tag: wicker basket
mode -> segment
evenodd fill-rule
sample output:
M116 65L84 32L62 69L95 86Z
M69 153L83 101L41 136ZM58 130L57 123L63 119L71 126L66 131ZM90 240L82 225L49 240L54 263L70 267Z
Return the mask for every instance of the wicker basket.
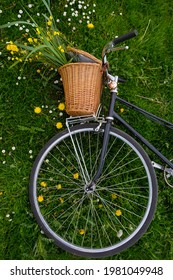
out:
M92 63L84 62L70 63L65 65L59 68L58 70L62 78L65 95L66 112L71 116L79 116L86 115L95 114L97 110L100 103L100 100L102 88L102 66L101 61L96 58L88 53L78 50L70 48L70 51L76 52L77 54L81 54L95 61Z

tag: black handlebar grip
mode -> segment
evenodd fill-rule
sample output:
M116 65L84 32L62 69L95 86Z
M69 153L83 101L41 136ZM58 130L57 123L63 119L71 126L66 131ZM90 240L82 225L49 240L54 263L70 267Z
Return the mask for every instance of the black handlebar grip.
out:
M133 30L135 31L132 31L128 33L114 39L113 39L112 43L113 41L113 45L115 45L122 42L132 38L138 35L138 34L137 30Z

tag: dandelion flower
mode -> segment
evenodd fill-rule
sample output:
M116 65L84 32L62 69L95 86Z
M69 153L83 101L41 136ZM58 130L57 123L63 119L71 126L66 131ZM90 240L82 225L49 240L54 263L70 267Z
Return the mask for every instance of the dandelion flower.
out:
M118 211L117 209L115 213L116 215L117 216L121 216L122 214L121 210L119 208Z
M62 188L62 185L60 184L59 183L56 187L58 190Z
M37 114L41 113L42 109L39 107L35 107L34 112Z
M63 103L59 103L58 108L61 112L62 111L65 109L65 104Z
M57 122L56 125L57 128L60 129L63 127L62 123L61 122Z
M39 29L40 28L36 28L36 32L39 36L41 33Z
M60 197L59 199L60 203L64 203L64 199Z
M52 24L52 21L48 21L47 24L49 26L53 25Z
M112 199L116 199L117 197L118 196L114 193L111 194Z
M85 230L84 229L80 229L79 232L80 235L84 235L85 234Z
M94 27L95 26L91 23L88 23L87 27L90 29L93 29Z
M18 47L14 44L10 43L11 44L7 44L6 49L10 51L17 52L19 51Z
M120 113L123 113L124 112L124 108L121 108L120 111Z
M39 195L38 198L38 202L42 202L44 199L42 195Z
M46 187L47 185L47 183L43 181L39 184L43 187Z
M57 34L59 37L60 33L61 32L56 31L55 30L53 34L56 36Z
M28 38L28 42L31 43L33 42L33 39L32 38Z
M39 69L38 68L36 72L39 73L42 71Z
M80 178L79 177L79 175L80 174L77 173L73 174L73 178L76 179Z

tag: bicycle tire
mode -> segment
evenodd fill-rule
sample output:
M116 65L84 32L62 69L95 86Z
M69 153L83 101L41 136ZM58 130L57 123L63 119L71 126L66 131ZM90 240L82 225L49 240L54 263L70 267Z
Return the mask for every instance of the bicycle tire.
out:
M103 171L94 191L89 194L86 191L86 186L92 178L97 169L102 142L103 138L104 126L98 132L94 131L98 124L84 124L75 126L71 128L71 133L67 130L62 131L49 140L40 152L36 159L31 172L29 192L31 207L37 222L43 231L47 236L55 241L56 245L73 254L80 256L92 258L97 258L110 256L120 252L128 248L138 241L141 236L145 233L153 218L157 202L157 181L154 169L148 156L141 146L130 136L122 131L111 127L109 144Z

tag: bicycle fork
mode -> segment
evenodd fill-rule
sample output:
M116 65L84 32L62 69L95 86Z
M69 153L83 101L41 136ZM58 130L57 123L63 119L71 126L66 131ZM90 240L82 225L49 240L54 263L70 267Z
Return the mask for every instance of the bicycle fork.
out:
M109 113L107 117L106 118L106 122L104 132L103 142L102 147L101 154L97 171L94 176L91 182L85 187L85 191L88 193L92 193L95 190L97 182L100 177L101 176L104 165L108 147L110 135L109 133L112 125L112 121L114 120L113 115L114 111L114 107L116 99L117 89L117 85L116 88L112 90L111 91L111 99L109 109ZM100 128L99 126L98 131ZM96 130L97 132L97 127ZM117 78L118 80L118 77Z

